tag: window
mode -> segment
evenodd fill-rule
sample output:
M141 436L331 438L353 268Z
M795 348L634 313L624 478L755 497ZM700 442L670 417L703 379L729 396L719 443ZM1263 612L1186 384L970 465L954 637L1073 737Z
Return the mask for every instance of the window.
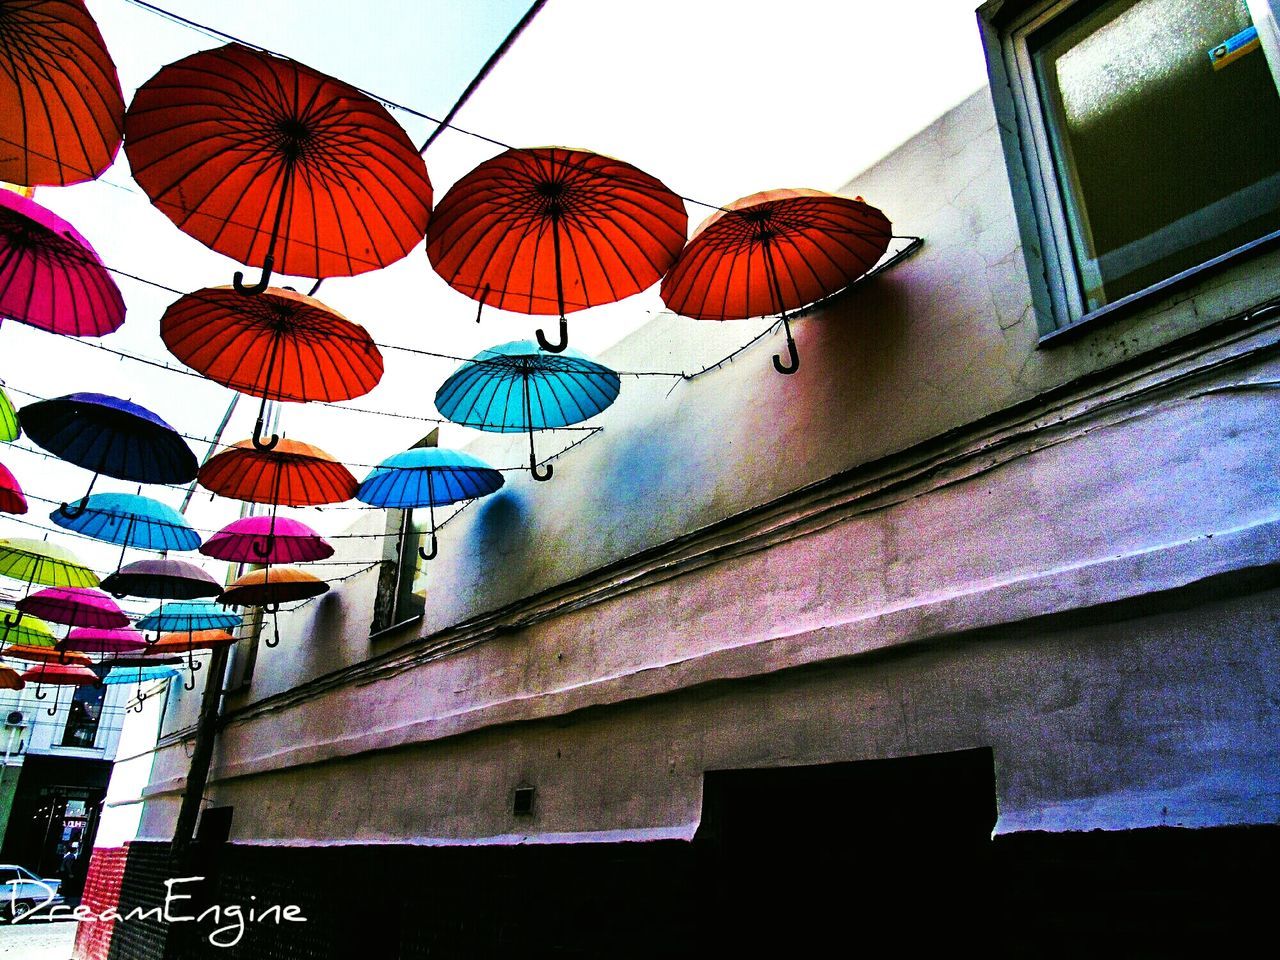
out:
M75 688L61 744L65 747L93 748L101 717L106 688L99 684L86 684Z
M425 546L428 523L427 511L399 510L387 510L388 523L378 586L377 599L371 633L375 634L422 616L425 609L427 565L418 554L419 546Z
M1017 122L1001 126L1031 274L1046 285L1039 293L1044 334L1123 308L1280 239L1280 95L1277 91L1275 20L1270 0L1060 0L1050 3L992 2L982 8L996 105Z

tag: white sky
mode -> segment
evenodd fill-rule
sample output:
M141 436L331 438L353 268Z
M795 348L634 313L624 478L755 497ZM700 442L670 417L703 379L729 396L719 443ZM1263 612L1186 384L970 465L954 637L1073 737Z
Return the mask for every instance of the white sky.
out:
M971 0L793 0L783 3L760 0L551 0L462 112L457 124L517 146L572 145L619 157L658 177L682 195L717 204L760 190L786 186L835 189L986 82ZM287 55L389 99L441 117L530 0L162 0L158 5ZM31 401L21 391L48 396L91 390L132 398L190 435L210 437L233 394L219 385L147 367L7 321L0 328L0 372L17 406ZM318 297L369 329L376 340L467 357L492 344L530 336L540 321L488 309L477 327L474 304L434 276L420 246L402 262L370 275L326 281ZM38 190L37 199L75 224L110 265L186 290L227 283L237 265L179 232L133 184L123 152L101 183ZM164 64L221 42L119 0L87 0L119 69L126 99ZM281 424L289 436L312 442L350 464L371 464L415 441L433 425L290 403ZM353 405L431 417L433 392L457 364L387 350L384 382ZM177 365L158 337L159 317L176 296L121 278L129 315L123 328L100 343ZM661 306L655 289L617 305L571 316L571 343L595 354L647 320ZM28 492L55 499L79 497L89 473L24 452L25 440L0 455ZM450 131L439 138L425 157L438 200L456 179L500 148ZM199 528L216 528L238 516L241 505L198 491L188 515ZM99 569L113 570L119 550L66 535L57 538ZM243 397L224 441L239 440L250 433L259 400ZM300 512L299 517L331 533L352 519L350 512ZM419 143L433 126L404 112L392 112ZM41 536L40 532L0 514L0 536ZM469 431L451 426L441 433L447 445L466 444ZM26 519L47 524L49 505L34 501ZM155 487L143 491L177 505L182 493ZM105 478L94 489L133 491L136 486ZM691 228L708 212L690 205Z

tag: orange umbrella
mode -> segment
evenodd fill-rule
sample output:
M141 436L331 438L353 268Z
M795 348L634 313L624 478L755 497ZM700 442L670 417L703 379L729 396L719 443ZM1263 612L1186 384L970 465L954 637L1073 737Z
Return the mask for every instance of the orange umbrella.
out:
M201 485L219 495L248 502L292 506L308 506L342 502L353 498L359 485L350 471L326 452L309 444L282 438L272 450L257 450L251 440L242 440L208 460L200 469L198 479Z
M182 297L168 308L161 321L161 335L167 347L179 360L213 380L240 392L263 398L252 441L257 449L271 449L279 439L274 436L264 443L261 439L266 401L339 401L361 396L375 387L383 374L383 357L366 330L313 298L286 289L269 289L258 297L248 298L227 287L200 290Z
M434 269L451 286L482 304L533 315L560 315L560 342L552 345L539 329L537 341L544 350L560 353L567 345L566 313L622 299L650 287L667 271L684 244L688 221L682 200L657 179L624 162L588 151L554 147L509 150L477 166L450 189L432 214L426 249Z
M840 291L869 270L886 253L893 227L883 213L863 201L813 190L790 189L761 192L736 201L704 220L661 284L661 297L668 307L683 316L712 320L744 319L781 313L786 333L791 365L785 365L775 354L774 365L781 373L794 373L800 363L786 313Z
M175 225L211 248L241 262L263 265L261 281L247 288L237 272L236 290L259 293L266 289L274 267L287 274L316 277L349 276L380 268L405 256L425 235L433 191L422 159L404 131L382 105L351 86L297 62L233 43L217 49L203 51L166 66L138 89L125 119L127 153L135 179L155 204Z
M241 577L231 584L218 599L220 604L240 606L263 606L271 610L281 603L305 599L321 595L329 590L329 584L305 571L292 567L284 566L254 571Z
M37 663L77 665L87 667L93 662L89 657L80 652L69 650L60 650L55 647L49 648L18 644L14 644L4 649L3 656Z
M180 654L198 650L213 649L236 642L236 638L226 630L216 629L193 631L189 633L174 632L161 634L159 639L148 648L148 656Z
M0 180L30 186L41 184L62 185L94 179L110 166L120 146L123 133L124 104L116 70L96 24L81 0L6 0L0 7L2 30L0 44L0 128Z
M25 686L25 682L15 669L3 666L0 666L0 689L22 690Z

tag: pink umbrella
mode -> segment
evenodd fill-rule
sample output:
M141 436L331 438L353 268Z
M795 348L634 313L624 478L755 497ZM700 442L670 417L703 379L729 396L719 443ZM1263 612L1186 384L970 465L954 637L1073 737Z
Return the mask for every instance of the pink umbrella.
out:
M93 248L70 224L30 199L8 190L0 190L0 317L16 320L55 333L76 336L102 336L115 330L124 322L125 306L120 291Z
M250 563L285 564L321 560L333 556L334 548L315 531L305 524L295 520L264 515L243 518L230 524L212 536L199 547L199 552L211 557L231 562Z
M58 648L62 650L72 650L86 653L119 654L137 652L148 647L145 638L141 633L131 628L108 629L90 628L77 628L70 631L67 637L58 643Z
M15 514L25 514L28 509L27 501L19 484L12 474L4 465L0 463L0 512Z
M105 592L93 588L75 587L50 587L36 592L16 601L15 608L25 614L33 615L52 622L78 627L90 627L108 629L128 626L129 619L116 603Z

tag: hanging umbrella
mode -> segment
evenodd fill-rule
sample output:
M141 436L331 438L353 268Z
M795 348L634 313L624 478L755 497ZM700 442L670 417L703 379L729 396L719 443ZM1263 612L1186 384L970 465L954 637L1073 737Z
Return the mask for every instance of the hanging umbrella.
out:
M591 152L560 147L512 149L477 166L450 189L433 212L427 240L427 255L438 274L455 289L482 303L525 314L560 316L559 342L551 344L539 329L536 340L545 351L561 352L567 344L566 313L617 301L648 288L665 274L684 245L688 221L683 202L660 181L626 163Z
M36 686L35 695L36 699L45 699L48 695L41 689L42 685L52 685L58 688L62 686L81 686L101 683L99 676L86 666L78 663L65 663L49 662L39 664L21 675L23 680L28 683L34 682ZM46 710L49 716L55 715L58 709L58 699L55 693L54 703Z
M89 657L80 652L52 647L18 645L14 644L4 650L3 656L34 663L63 664L82 666L90 666L92 662Z
M297 441L281 439L272 450L256 450L251 440L242 440L211 458L200 468L198 478L201 485L218 495L248 502L290 506L311 506L342 502L352 498L358 486L354 476L331 456L319 448Z
M263 264L260 282L245 288L242 274L235 275L236 290L259 293L267 288L273 269L303 277L350 276L383 267L404 257L424 236L432 202L431 185L421 156L385 108L354 88L299 63L234 43L218 49L199 52L163 68L137 91L126 116L126 151L135 179L159 209L181 229L213 249L245 264Z
M4 629L0 637L0 651L4 650L4 645L8 642L25 647L38 647L53 648L57 642L50 626L38 617L22 615L11 609L0 608L0 613L4 620Z
M21 690L25 688L25 682L21 677L16 670L6 666L0 666L0 689Z
M98 576L86 567L67 549L53 543L22 538L0 539L0 576L25 582L28 593L33 585L68 587L93 587L99 584ZM24 620L24 614L19 611L4 615L5 633L0 645L8 640L10 630Z
M306 562L326 559L335 553L332 545L304 523L284 517L252 516L235 521L211 536L200 548L201 553L214 558L239 563L266 563L270 564Z
M0 385L0 442L11 442L17 440L20 435L20 428L16 412L7 394Z
M774 356L774 366L782 373L794 373L800 363L786 312L814 302L843 289L875 265L887 250L893 227L883 213L863 201L812 190L792 189L761 192L735 201L703 222L661 284L663 302L676 313L697 319L730 320L781 314L788 339L789 366Z
M71 629L66 638L57 643L58 649L92 653L117 655L143 650L148 646L142 634L131 628L104 629L84 627Z
M226 630L220 629L194 630L188 633L176 632L162 634L157 642L150 646L149 656L159 656L186 653L196 650L209 650L235 643L238 639Z
M151 680L157 680L177 676L179 671L168 666L149 664L144 666L113 664L111 671L104 677L102 682L107 685L115 685L145 682Z
M26 405L20 412L22 425L31 440L60 458L95 473L88 490L77 507L73 508L64 503L59 510L67 517L79 517L87 507L92 486L99 474L142 483L186 483L197 475L197 461L184 440L171 426L151 411L130 401L95 393L77 393Z
M240 625L243 619L238 615L226 612L213 602L205 601L176 602L159 607L143 618L136 625L139 630L151 632L192 632L210 629L231 630Z
M490 432L528 432L530 447L530 469L535 481L550 479L554 467L549 463L540 474L534 447L533 431L570 425L588 419L611 405L620 392L620 379L615 372L571 348L559 354L543 352L532 341L517 341L486 349L455 371L438 390L434 401L439 412L449 420Z
M26 615L33 615L49 621L74 627L90 627L104 629L124 628L130 620L108 594L94 588L76 587L48 587L16 601L15 608Z
M261 606L273 613L281 603L307 599L321 595L330 589L326 582L305 571L291 567L276 567L251 572L241 577L228 586L218 599L219 604L234 606Z
M266 400L301 402L346 400L365 394L375 387L383 375L383 357L366 330L313 298L285 289L269 289L257 298L246 298L227 286L187 294L169 307L161 321L161 336L171 352L186 365L233 390L263 398L252 441L257 449L272 449L279 437L261 441Z
M0 180L28 186L72 184L96 178L112 164L123 134L124 103L116 70L96 24L81 0L6 0L0 5L3 33L0 37L0 102L6 105L0 113L0 141L6 148L0 155Z
M159 501L142 495L115 492L93 494L88 498L84 510L71 517L65 516L60 508L51 512L50 519L59 526L105 542L154 551L190 551L198 548L201 541L199 535L179 512Z
M222 588L216 579L203 569L187 561L165 558L138 561L129 564L103 579L101 588L117 596L129 596L165 600L191 600L196 598L217 596Z
M430 550L425 550L419 545L419 555L425 560L435 558L438 548L433 508L485 496L498 490L504 483L503 475L478 458L462 451L425 447L399 452L384 460L366 477L356 494L358 500L379 507L402 509L428 507L430 526Z
M25 514L28 510L28 505L24 494L18 482L11 472L2 464L0 464L0 512L18 515Z
M0 317L12 319L50 332L72 336L102 336L119 328L125 319L125 306L121 293L92 246L67 222L32 200L8 190L0 190Z

